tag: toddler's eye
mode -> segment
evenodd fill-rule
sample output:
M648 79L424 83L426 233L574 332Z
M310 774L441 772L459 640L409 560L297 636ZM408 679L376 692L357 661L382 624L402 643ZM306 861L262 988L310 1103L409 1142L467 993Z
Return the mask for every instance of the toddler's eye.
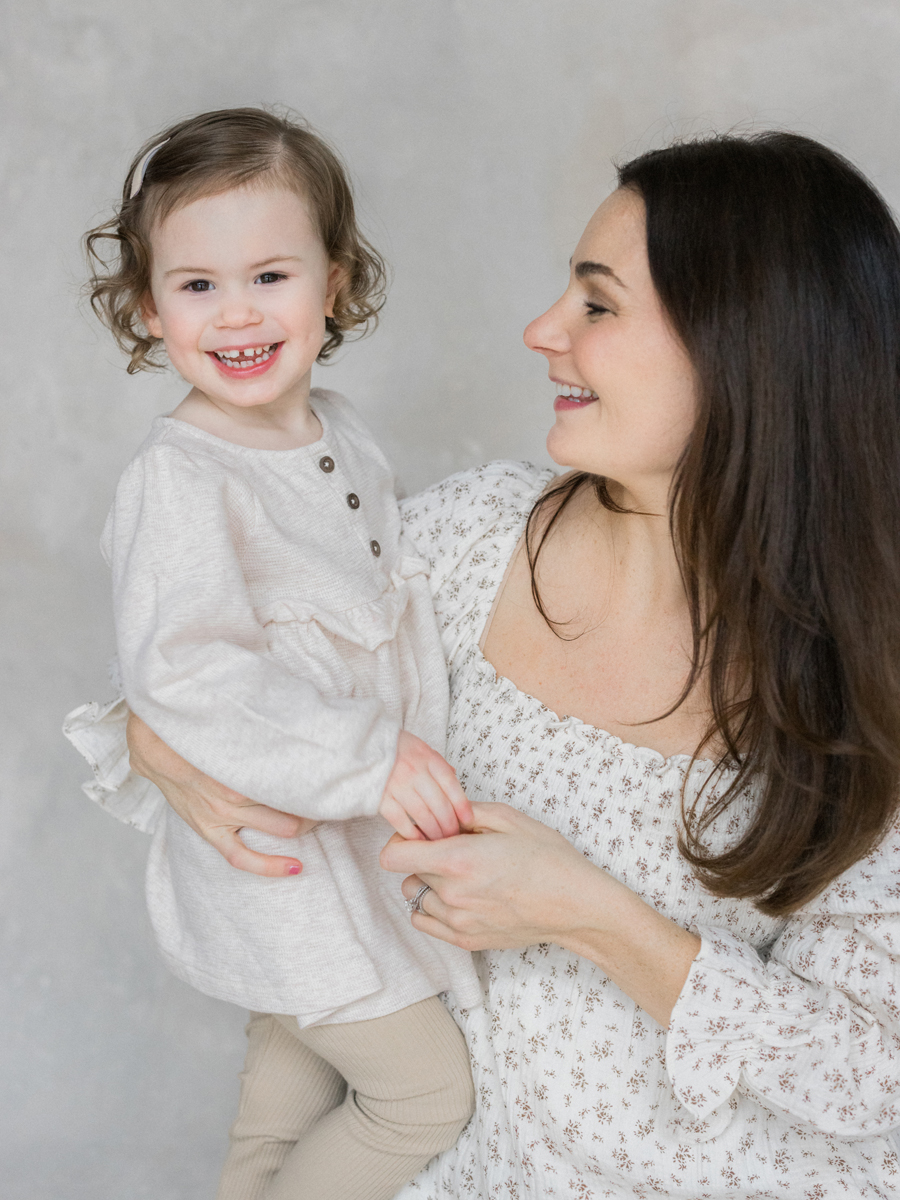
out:
M191 281L185 285L185 290L195 293L202 293L211 290L213 286L209 280L198 279Z
M269 284L277 282L286 278L286 277L283 273L271 272L265 272L258 277L257 282L265 284Z

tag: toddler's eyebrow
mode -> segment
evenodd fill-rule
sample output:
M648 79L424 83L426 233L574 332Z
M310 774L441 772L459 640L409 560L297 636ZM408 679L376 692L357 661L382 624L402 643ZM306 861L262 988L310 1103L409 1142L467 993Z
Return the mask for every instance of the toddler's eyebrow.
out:
M602 263L585 260L576 264L575 269L575 274L577 278L582 279L595 275L602 275L611 279L623 289L628 290L627 286L619 278L610 267ZM569 262L570 268L573 262L570 258Z
M210 275L216 273L208 268L184 266L170 269L164 273L164 278L177 274ZM250 270L258 270L275 263L295 261L300 261L300 256L287 254L272 257L258 263L250 265Z

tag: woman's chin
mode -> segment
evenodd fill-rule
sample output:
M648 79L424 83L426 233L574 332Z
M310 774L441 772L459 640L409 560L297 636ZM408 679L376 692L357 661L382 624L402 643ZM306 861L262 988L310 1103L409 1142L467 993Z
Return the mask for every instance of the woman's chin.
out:
M580 438L570 430L560 428L560 422L557 422L548 433L546 441L546 449L553 462L566 469L584 471L594 474L605 474L601 464L591 462L592 457L583 434Z

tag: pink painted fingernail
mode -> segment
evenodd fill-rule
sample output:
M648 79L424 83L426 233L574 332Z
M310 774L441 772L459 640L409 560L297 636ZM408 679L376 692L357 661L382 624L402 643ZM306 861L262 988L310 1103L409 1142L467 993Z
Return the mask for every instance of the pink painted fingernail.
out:
M301 866L298 864L294 864L289 866L287 871L288 875L298 875L301 870Z

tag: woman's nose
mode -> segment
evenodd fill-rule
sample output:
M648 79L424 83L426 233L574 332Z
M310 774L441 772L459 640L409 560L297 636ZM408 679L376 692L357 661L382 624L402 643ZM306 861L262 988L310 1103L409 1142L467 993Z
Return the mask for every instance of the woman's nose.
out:
M561 318L561 299L543 314L531 322L524 331L524 341L528 348L549 357L564 353L569 347L569 340Z

